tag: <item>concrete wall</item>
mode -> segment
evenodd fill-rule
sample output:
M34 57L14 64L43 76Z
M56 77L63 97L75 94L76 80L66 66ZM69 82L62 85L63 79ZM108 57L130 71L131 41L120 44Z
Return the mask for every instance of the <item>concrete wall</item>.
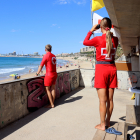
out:
M19 119L30 113L31 109L35 108L39 108L47 104L48 102L48 98L45 91L44 84L44 77L37 77L33 78L14 81L13 82L5 83L0 84L0 128L1 128L14 121ZM67 94L71 91L79 87L79 69L74 70L61 72L58 73L58 75L56 83L56 98L58 98L65 94Z
M117 61L125 61L129 63L131 62L131 61L130 57L128 57L123 54L123 55L116 60Z
M37 77L28 79L19 80L7 83L0 84L0 128L1 128L12 122L21 118L30 113L31 109L35 108L39 108L47 104L48 102L48 98L45 91L44 84L44 77L39 76L41 77ZM80 86L89 87L94 87L95 70L93 69L78 69L74 70L66 71L58 73L58 75L56 83L56 98L60 98L62 96L69 93L70 92ZM140 86L140 72L117 71L118 79L118 89L128 89L129 87L136 86Z
M130 88L131 87L137 86L140 87L140 72L139 71L131 72L123 71L119 71L117 72L118 82L118 89L126 89L126 90Z
M94 87L94 83L95 71L94 69L80 69L80 86L84 87L82 86L87 87Z
M139 71L139 56L131 56L131 61L132 71Z
M130 86L131 87L134 86L139 86L140 88L140 72L137 71L137 72L120 71L117 71L118 85L118 89L122 89L123 91L123 89L128 90ZM94 86L95 70L91 69L93 70L88 69L90 70L84 69L80 69L80 86L90 87L94 87Z

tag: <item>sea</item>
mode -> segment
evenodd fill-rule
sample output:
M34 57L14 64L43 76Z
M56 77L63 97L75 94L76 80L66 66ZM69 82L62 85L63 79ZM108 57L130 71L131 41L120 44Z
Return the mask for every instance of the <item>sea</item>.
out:
M0 80L2 80L10 78L11 73L12 74L16 74L21 75L28 74L29 72L30 69L31 71L32 72L37 72L38 68L39 64L40 65L42 58L38 58L26 57L0 57ZM59 59L57 59L57 66L59 65L63 66L63 65L68 63L68 61ZM43 70L45 70L45 66L44 65Z

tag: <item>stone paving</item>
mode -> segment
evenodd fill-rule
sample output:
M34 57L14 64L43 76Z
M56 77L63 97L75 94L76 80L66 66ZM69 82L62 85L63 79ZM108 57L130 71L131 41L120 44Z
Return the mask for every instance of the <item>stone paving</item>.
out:
M5 140L92 140L93 137L96 131L95 126L95 125L99 123L100 119L99 114L99 103L97 94L95 88L79 88L62 97L55 101L55 108L51 109L48 109L44 107L34 112L15 122L5 127L0 130L0 139ZM111 121L117 122L118 121L123 122L125 121L126 111L126 105L134 105L134 100L131 100L132 93L126 90L120 90L116 89L115 91L114 98L114 109ZM135 128L134 127L130 127L128 133L132 134L134 132L140 133L140 129L139 127ZM134 136L136 136L135 133Z

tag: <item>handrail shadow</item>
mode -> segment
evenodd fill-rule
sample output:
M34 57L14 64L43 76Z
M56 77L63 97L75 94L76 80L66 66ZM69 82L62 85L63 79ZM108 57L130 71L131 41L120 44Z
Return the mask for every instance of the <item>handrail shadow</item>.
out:
M117 123L119 122L114 121L110 121L110 127L112 127ZM107 129L108 127L109 126L104 127Z
M3 128L0 129L0 139L2 139L9 135L15 131L19 129L33 120L38 117L50 110L51 109L43 107L39 109L34 112L31 113L26 116L25 117L18 120L8 125ZM56 107L63 104L68 103L69 103L82 99L82 96L72 97L71 99L67 100L66 99L77 93L79 91L85 89L82 87L80 87L76 89L65 95L58 99L56 99L55 104Z
M114 121L110 121L110 126L112 126L116 124L117 123L119 122Z
M136 138L137 140L140 139L140 130L135 130L136 134Z
M140 139L140 130L134 130L136 128L136 126L128 126L128 131L132 130L131 131L134 130L133 133L130 133L130 135L134 136L134 134L136 135L135 139L139 140Z

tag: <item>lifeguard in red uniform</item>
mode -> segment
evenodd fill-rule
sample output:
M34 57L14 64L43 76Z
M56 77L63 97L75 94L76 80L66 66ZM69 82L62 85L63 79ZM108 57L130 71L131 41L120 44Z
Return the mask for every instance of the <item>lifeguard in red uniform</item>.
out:
M46 87L46 91L50 102L50 105L46 107L50 107L52 108L54 107L55 93L55 85L57 77L56 66L56 59L55 55L51 53L52 47L52 46L48 44L48 45L45 46L45 49L46 53L43 57L42 61L38 69L38 72L36 73L37 77L38 75L41 71L44 65L45 65L46 69L46 74L44 80L44 86Z
M84 45L89 46L94 46L96 49L96 60L97 60L95 72L95 79L94 86L97 90L98 95L100 104L100 109L99 107L100 113L100 121L101 121L99 125L98 125L94 127L101 130L105 130L105 126L110 126L110 119L112 114L113 108L113 100L114 88L118 87L117 86L117 72L115 64L115 53L117 49L118 43L118 38L113 36L110 30L112 26L111 20L108 18L103 18L101 21L100 25L94 25L90 31L88 33L83 43ZM100 27L103 34L102 36L97 36L90 40L90 38L92 34L93 31L97 30L97 27ZM107 107L106 105L107 103Z

